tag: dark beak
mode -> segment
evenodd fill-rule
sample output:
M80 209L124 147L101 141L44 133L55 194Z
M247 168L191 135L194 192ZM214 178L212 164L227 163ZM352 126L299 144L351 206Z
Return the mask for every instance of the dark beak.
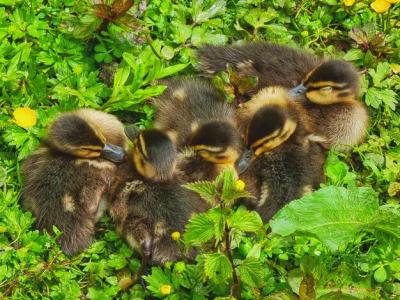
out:
M299 85L294 88L290 90L289 89L289 93L290 95L295 97L303 95L306 92L307 88L302 84Z
M112 162L117 163L121 163L124 161L125 157L125 152L123 148L122 147L110 144L105 144L104 148L103 148L101 153L101 157Z
M239 175L243 173L247 170L251 163L254 155L254 153L252 150L248 149L245 149L242 154L239 158L236 163L236 168Z

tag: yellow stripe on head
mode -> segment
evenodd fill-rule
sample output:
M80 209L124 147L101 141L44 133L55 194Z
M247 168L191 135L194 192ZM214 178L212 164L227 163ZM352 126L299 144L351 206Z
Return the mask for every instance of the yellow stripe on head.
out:
M331 81L320 81L318 82L312 83L308 85L307 86L307 87L316 88L324 87L328 86L332 87L341 88L345 87L348 84L346 83L338 83Z
M140 134L139 137L139 143L138 147L140 147L140 149L142 152L145 158L148 159L148 156L146 148L146 143L144 139L142 134Z
M254 151L255 155L258 156L266 152L270 151L274 149L286 141L294 132L296 130L297 124L294 120L288 119L285 123L282 129L279 134L280 135L272 135L272 134L268 136L258 140L251 145L251 147Z

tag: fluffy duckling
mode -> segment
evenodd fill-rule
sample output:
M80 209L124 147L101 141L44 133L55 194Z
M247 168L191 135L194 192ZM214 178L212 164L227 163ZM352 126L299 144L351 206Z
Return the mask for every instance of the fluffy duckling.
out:
M182 171L181 178L186 181L213 179L226 167L236 167L244 147L241 137L236 127L235 116L235 108L225 100L224 95L217 90L211 83L205 80L185 78L185 79L167 81L167 90L155 103L157 110L155 118L155 127L165 131L175 143L180 151L186 149L179 160L178 169Z
M135 138L132 134L128 134L133 140L133 147L128 161L120 166L119 177L110 206L110 213L116 224L117 231L124 237L131 247L137 250L142 256L141 274L147 263L162 264L168 261L174 261L182 257L178 243L172 239L171 234L176 231L183 232L185 226L192 214L206 210L208 205L194 193L182 187L182 182L176 179L175 173L177 153L176 147L167 134L155 129L141 131Z
M82 251L90 245L94 231L94 226L104 210L104 199L114 178L117 167L114 162L121 162L124 157L124 148L126 141L122 125L114 116L101 112L89 109L82 109L77 111L62 114L53 122L48 131L47 138L38 149L29 156L22 165L22 172L25 179L22 194L22 205L36 217L36 224L38 228L52 233L54 225L63 233L57 240L66 254L73 255Z
M326 156L326 149L321 143L321 138L313 134L312 125L309 121L302 107L292 100L287 90L283 88L270 87L262 90L255 97L252 102L247 102L243 108L239 109L238 113L247 125L245 129L247 140L247 146L254 152L254 158L248 168L241 176L249 190L256 198L244 201L247 206L258 211L265 222L269 221L272 216L287 203L300 197L318 187L324 179L323 166Z
M347 146L353 146L361 142L366 133L366 129L368 125L368 116L366 108L357 99L359 95L359 77L357 72L351 64L340 60L330 60L324 61L303 51L285 46L265 43L251 43L241 46L206 46L198 50L200 66L204 72L212 74L226 69L227 64L233 65L242 76L255 76L259 79L257 86L249 92L249 98L263 88L270 86L281 86L293 89L292 94L298 96L297 98L310 116L315 125L315 129L318 134L324 135L330 145L338 149L347 149Z

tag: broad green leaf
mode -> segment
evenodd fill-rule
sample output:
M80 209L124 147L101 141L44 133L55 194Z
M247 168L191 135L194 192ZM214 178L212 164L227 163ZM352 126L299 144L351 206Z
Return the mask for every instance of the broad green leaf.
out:
M227 256L223 254L219 253L213 253L204 255L204 261L205 275L209 278L215 280L219 282L224 281L232 277L232 266Z
M248 211L244 206L240 206L227 220L229 228L233 228L243 232L256 232L262 229L263 223L261 218L256 211Z
M184 237L185 243L190 244L197 244L204 243L212 239L214 235L214 222L207 217L207 213L200 213L191 218L186 226L186 231L185 229Z
M246 259L241 262L237 269L241 280L245 283L251 287L261 287L264 282L264 277L263 266L260 260L253 257L247 257Z
M279 234L285 236L298 232L303 232L314 235L320 239L329 249L333 251L337 250L339 246L351 241L357 233L373 222L378 208L379 202L374 191L370 188L363 187L347 189L340 187L329 186L321 189L298 200L293 201L278 212L270 223L273 233Z
M117 70L114 77L113 90L113 92L111 98L115 97L120 91L125 84L129 76L130 72L130 67L127 65L121 65Z
M172 285L170 278L164 272L160 267L152 267L151 271L151 275L143 276L144 280L148 283L147 288L148 289L156 296L159 297L164 297L161 293L161 286L166 285Z

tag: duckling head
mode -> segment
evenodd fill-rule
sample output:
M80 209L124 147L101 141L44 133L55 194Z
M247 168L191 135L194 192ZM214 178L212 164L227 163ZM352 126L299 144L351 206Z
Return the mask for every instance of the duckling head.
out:
M324 62L308 73L300 85L294 88L290 91L293 96L305 95L308 100L319 105L327 105L357 98L359 91L359 76L356 70L350 63L340 60L329 60Z
M196 154L203 158L204 160L221 166L234 167L236 162L242 154L243 146L242 140L239 133L233 125L227 122L221 121L211 121L204 124L197 129L191 139L189 145L190 148L194 150Z
M170 179L174 172L176 164L177 151L174 144L167 134L159 130L153 129L140 131L133 140L133 144L132 155L135 168L140 175L152 181L164 181Z
M296 118L284 104L284 102L281 104L276 103L272 104L268 104L258 110L252 118L247 129L247 145L254 153L255 157L272 150L279 146L289 139L296 130L297 124Z
M101 157L114 162L122 162L125 155L123 148L113 145L107 144L104 136L98 127L93 123L74 113L65 113L56 119L49 129L47 136L46 144L52 149L62 153L81 158L97 158Z

